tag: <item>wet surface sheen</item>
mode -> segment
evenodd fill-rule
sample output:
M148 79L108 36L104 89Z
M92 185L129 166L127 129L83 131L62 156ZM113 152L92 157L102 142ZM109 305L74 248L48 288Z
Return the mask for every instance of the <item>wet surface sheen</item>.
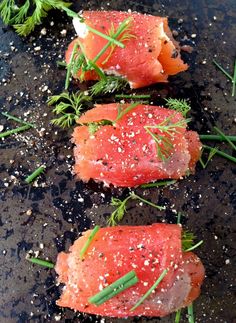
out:
M63 88L65 72L56 68L56 61L60 58L74 33L68 18L58 12L53 12L45 22L47 33L44 37L40 33L43 27L39 26L33 34L25 39L18 37L11 28L0 25L0 104L2 111L7 111L18 116L25 116L28 120L37 124L37 130L30 130L19 135L9 137L1 142L0 185L0 322L54 322L58 319L62 322L99 322L100 318L75 313L67 309L61 309L54 305L60 291L55 284L55 271L37 267L26 261L25 256L31 250L38 252L41 258L48 258L55 262L57 253L68 248L78 235L94 223L104 225L111 209L109 205L111 196L125 196L127 190L105 188L92 182L86 185L76 181L71 174L72 159L72 145L69 141L71 131L52 128L48 122L54 117L45 103L50 92L59 93ZM167 205L167 211L161 213L148 206L141 206L132 201L122 224L146 224L163 221L175 223L176 219L174 209L184 214L182 224L195 233L199 240L204 238L204 245L196 251L205 265L207 278L204 283L201 295L194 305L196 322L236 322L235 289L233 266L235 259L235 208L236 204L235 191L235 178L236 170L235 165L216 156L205 170L198 165L196 175L190 177L169 188L136 191L156 203ZM178 31L177 39L183 44L195 46L192 54L184 53L183 57L190 65L189 71L172 78L168 85L155 85L139 93L152 92L155 104L161 103L158 95L189 98L193 108L191 113L192 121L191 128L202 134L216 125L228 134L235 134L235 99L231 98L231 87L228 81L212 64L213 57L232 73L234 59L236 54L236 1L179 0L171 1L145 1L140 2L130 1L98 1L82 2L76 9L115 9L126 10L130 9L157 15L169 15L171 28ZM24 178L42 163L46 163L47 169L34 186L24 184ZM174 315L164 318L135 318L126 320L106 319L106 322L174 322ZM0 116L0 125L11 128L18 125ZM61 33L63 29L67 29L67 36L63 37ZM222 149L233 152L222 144ZM39 51L35 50L38 46L42 47ZM183 322L187 320L184 314Z

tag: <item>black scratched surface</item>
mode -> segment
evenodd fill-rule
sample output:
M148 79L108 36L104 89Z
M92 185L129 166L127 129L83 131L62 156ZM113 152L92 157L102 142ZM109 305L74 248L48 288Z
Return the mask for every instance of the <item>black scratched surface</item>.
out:
M72 145L69 140L71 131L54 128L49 123L53 116L45 102L51 93L59 93L63 88L65 72L56 68L56 61L61 58L67 45L74 34L69 18L59 12L54 11L43 22L47 31L46 35L41 35L42 26L37 27L32 35L24 39L17 36L11 28L0 24L0 109L25 118L37 124L37 128L2 140L0 146L0 322L64 322L100 322L101 318L75 313L68 309L60 309L54 304L60 293L60 287L56 286L56 276L53 270L40 268L25 261L26 254L31 250L35 252L39 251L39 256L55 261L57 253L68 248L81 232L94 224L106 225L106 219L113 208L108 205L112 196L125 196L127 190L104 188L100 185L93 183L84 184L75 180L71 174L72 159ZM236 205L235 182L236 169L234 164L216 156L205 170L198 165L195 174L168 188L137 191L153 201L167 206L166 212L159 212L147 206L142 207L134 202L129 205L129 211L121 224L146 224L163 221L176 222L174 210L180 211L184 214L183 221L184 226L195 233L199 239L204 239L204 245L196 251L206 267L206 278L202 288L202 294L194 304L196 322L220 322L229 323L236 322L235 277L235 260L236 256L235 239L235 209ZM76 1L75 9L113 9L126 10L130 9L157 15L169 15L172 29L177 30L179 34L177 38L183 44L195 45L192 55L184 52L183 56L190 66L188 71L172 78L168 85L156 85L138 92L142 93L151 92L156 105L166 95L189 98L193 108L191 114L192 119L191 128L203 134L215 124L229 134L236 134L236 99L231 97L231 86L225 77L211 64L214 57L232 73L234 59L236 55L236 0L215 1L199 0L139 1ZM35 185L24 185L24 178L42 163L48 167ZM105 322L174 322L174 315L162 319L154 318L106 319ZM16 127L16 123L0 116L0 124L6 129ZM222 148L232 154L232 150L223 144ZM62 29L68 30L65 38L61 33ZM188 322L185 313L182 322ZM196 34L196 38L192 38L191 34Z

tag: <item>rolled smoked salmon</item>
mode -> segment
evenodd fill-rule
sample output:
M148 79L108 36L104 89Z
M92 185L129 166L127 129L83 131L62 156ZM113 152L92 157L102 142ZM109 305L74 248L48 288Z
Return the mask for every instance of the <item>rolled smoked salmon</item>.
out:
M160 17L135 13L131 13L115 11L83 11L84 24L80 22L79 18L74 18L73 22L79 38L72 41L66 53L66 62L69 63L75 45L79 40L83 47L83 51L88 60L93 60L96 56L104 47L109 41L93 33L86 28L87 25L105 34L110 34L111 29L116 30L123 21L129 17L132 17L129 30L129 36L123 42L125 49L117 46L111 51L111 46L109 46L103 55L96 61L96 65L108 74L118 75L128 80L131 88L138 88L159 82L167 82L168 75L174 75L187 69L188 65L183 62L180 56L180 50L177 42L173 39L172 34L168 26L168 19L164 17ZM84 80L95 80L99 78L94 70L85 72L84 76ZM82 74L80 70L74 77L78 77ZM122 34L117 39L122 41Z
M55 269L59 276L58 281L65 284L61 297L57 302L58 306L68 307L78 311L105 316L122 317L141 315L148 316L164 316L190 304L200 295L200 288L204 278L204 268L200 260L194 253L182 251L181 236L181 226L171 224L155 224L148 226L122 226L102 228L97 232L82 260L79 253L88 239L91 231L85 232L70 248L68 253L61 252L58 256ZM91 304L90 298L132 270L137 274L138 282L100 305ZM152 286L166 268L168 270L163 279L153 292L136 309L130 310L137 302Z
M201 144L197 133L193 131L187 131L185 119L181 113L172 110L157 106L141 105L139 104L123 115L119 120L115 121L119 113L128 110L132 105L112 103L113 104L97 105L79 118L77 122L82 125L75 128L73 134L73 141L76 146L74 149L75 161L74 172L78 177L84 181L92 179L117 186L126 187L132 187L157 180L164 179L179 179L190 172L193 173L197 162L201 154ZM91 134L89 124L97 124L97 130ZM159 142L155 141L150 132L150 130ZM163 127L167 126L170 131L166 131Z

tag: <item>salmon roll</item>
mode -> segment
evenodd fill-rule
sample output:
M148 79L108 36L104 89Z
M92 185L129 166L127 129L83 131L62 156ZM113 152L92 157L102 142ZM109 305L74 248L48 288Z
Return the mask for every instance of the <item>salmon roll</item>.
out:
M57 303L61 307L68 307L74 310L86 313L115 317L142 316L162 317L189 305L199 296L205 273L203 264L197 256L191 252L182 251L182 226L170 224L154 224L149 226L123 226L100 228L91 240L91 230L84 233L70 248L69 253L59 252L55 269L59 276L57 280L65 285L61 296ZM81 252L87 244L87 251L81 257ZM86 243L90 240L90 245Z
M180 55L180 48L177 42L173 39L172 34L168 25L168 19L165 17L159 17L145 14L114 11L84 11L82 15L83 19L74 17L73 21L78 37L71 42L66 53L66 63L70 62L73 50L76 44L78 45L77 51L80 53L81 49L87 60L93 61L106 74L120 76L128 81L131 88L139 88L160 82L167 82L169 76L187 70L188 65L183 62ZM110 41L91 31L92 28L106 35L114 36L123 22L127 22L127 27L115 38L124 45L124 48L110 44L101 56L96 60L97 56L100 52ZM86 80L97 80L99 77L95 70L89 71L84 71L78 70L74 77Z
M162 179L179 179L190 173L194 173L196 163L199 159L201 154L201 144L197 132L187 130L187 121L181 113L163 107L138 104L123 104L113 103L111 104L97 105L92 109L88 111L76 121L81 125L74 129L72 140L75 144L74 153L75 159L74 172L78 178L86 182L90 179L97 181L101 181L108 185L112 184L115 186L128 187L132 187Z

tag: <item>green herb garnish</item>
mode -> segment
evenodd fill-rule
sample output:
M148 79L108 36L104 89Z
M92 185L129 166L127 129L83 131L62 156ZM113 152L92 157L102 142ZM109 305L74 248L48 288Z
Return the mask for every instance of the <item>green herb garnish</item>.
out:
M204 169L206 168L208 164L212 159L216 153L216 151L217 149L213 147L212 146L208 155L208 157L205 163L204 160L203 162L202 155L199 160L199 161L201 165L203 168ZM203 155L204 149L203 147L202 153Z
M4 138L13 134L14 134L28 130L33 127L30 125L25 125L14 129L13 129L0 133L0 138Z
M140 102L135 102L137 103L133 103L131 104L127 107L123 109L122 110L121 106L118 106L118 114L115 120L114 119L114 123L115 123L122 118L123 118L123 116L130 112L132 110L140 104Z
M193 233L192 233L188 231L183 231L182 234L182 250L185 252L187 252L195 249L203 243L203 240L200 241L194 245L193 242L196 238Z
M44 172L45 168L45 166L43 165L39 167L31 174L25 179L25 182L29 184L30 183L35 180L38 176Z
M35 264L46 267L50 268L54 268L55 265L52 263L48 261L37 258L31 257L27 258L25 258L29 261Z
M167 105L169 109L172 109L178 112L182 113L183 116L186 116L187 114L191 109L191 107L186 100L182 99L178 99L168 98L169 99L165 99Z
M55 105L55 107L52 111L57 115L59 115L59 117L52 120L52 124L59 126L63 127L61 128L69 127L79 118L83 109L88 107L88 103L93 99L89 96L84 94L84 92L79 92L70 94L66 92L60 93L62 94L51 96L48 100L48 106Z
M235 96L236 79L236 61L235 59L234 69L234 73L232 77L219 63L217 63L214 59L213 62L222 73L232 82L232 97Z
M175 319L174 323L179 323L181 318L181 309L180 309L176 312Z
M111 203L111 205L116 207L115 211L113 211L107 222L109 226L114 226L123 219L124 215L127 211L126 206L127 203L130 199L135 200L139 200L142 202L160 210L164 210L165 208L166 207L159 206L139 196L133 192L130 192L128 197L126 197L123 201L119 199L116 198L112 198Z
M35 125L31 123L25 121L19 118L9 114L10 113L2 112L1 114L6 117L7 117L8 120L13 120L19 123L27 125L31 127L35 127Z
M182 213L178 212L177 217L177 224L180 225L181 225L181 221Z
M120 278L110 285L102 290L102 291L93 296L88 299L89 303L94 304L98 306L102 304L113 297L134 285L139 281L137 276L134 270L133 270L128 273Z
M220 135L204 134L203 134L199 135L199 136L201 140L212 141L220 141L222 142L230 140L230 141L235 142L236 142L236 136L225 135L226 138L225 139Z
M194 319L193 308L193 303L191 304L187 307L188 313L188 322L190 323L194 323Z
M166 275L168 271L168 269L165 269L161 274L157 280L153 285L140 299L131 309L131 311L133 311L144 302L145 299L149 297L151 293L155 290L158 285L159 285Z
M108 76L104 79L102 79L97 82L90 88L90 92L92 96L97 96L99 95L112 93L118 91L122 89L128 85L128 81L125 79L121 77L113 76Z
M91 232L85 244L81 250L80 253L80 259L83 259L85 254L90 246L92 242L100 228L100 226L96 225L92 231Z
M215 153L216 154L235 163L236 163L236 158L216 148L211 147L206 145L203 145L203 148L207 150L212 151L213 148Z
M151 188L164 186L168 186L173 184L177 182L177 180L167 180L163 181L158 181L158 182L143 184L139 186L142 188Z
M171 120L175 115L175 114L169 117L168 117L163 121L157 125L151 126L144 126L144 128L148 134L152 137L156 144L157 150L157 155L163 162L167 160L170 156L173 149L174 148L172 143L171 140L174 139L175 134L179 134L181 132L177 129L180 128L185 128L187 123L192 119L182 119L176 122L171 122ZM158 133L152 132L156 130L160 133Z
M231 147L235 150L236 150L236 147L232 141L229 136L225 135L219 128L215 127L214 128L214 129L224 140L228 142ZM235 137L236 139L236 136Z
M183 251L187 252L191 251L195 249L200 246L203 242L203 240L200 241L191 247Z
M138 95L132 94L128 95L124 94L118 94L114 96L116 97L114 98L121 99L150 99L151 97L151 95Z

